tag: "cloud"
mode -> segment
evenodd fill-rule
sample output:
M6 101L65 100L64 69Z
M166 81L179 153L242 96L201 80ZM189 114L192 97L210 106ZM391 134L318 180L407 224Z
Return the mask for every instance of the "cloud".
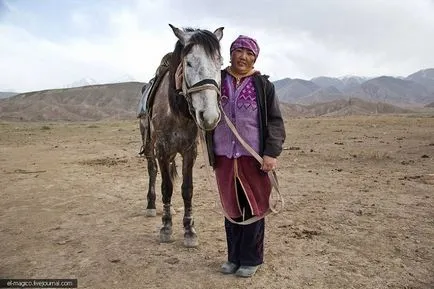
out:
M186 9L182 7L194 7L197 17L211 14L243 32L256 36L264 48L263 50L276 55L272 65L278 71L280 62L294 63L301 76L311 77L315 74L358 73L373 75L384 73L400 74L413 72L413 70L434 64L434 39L430 36L434 30L434 1L422 0L417 1L389 0L345 1L340 0L320 1L307 0L303 1L239 1L239 7L244 7L241 12L230 5L230 1L220 1L218 7L211 1L186 1L175 4L174 9ZM312 70L311 65L303 66L310 58L321 69ZM293 58L294 53L297 54L297 46L302 54ZM279 39L280 44L276 44L272 39ZM287 70L287 75L295 71ZM306 61L299 62L303 57Z
M13 11L15 11L16 10L13 5L11 5L8 1L4 0L0 0L0 15Z
M3 89L10 90L8 89L23 91L36 89L59 88L75 79L81 78L87 74L110 74L110 68L103 62L97 60L90 62L86 59L85 54L80 55L72 48L45 40L37 38L20 28L0 26L0 43L13 43L13 45L1 45L0 52L1 73L0 86Z
M164 53L173 48L175 38L168 26L165 32L141 28L141 20L140 13L133 13L131 9L124 8L117 11L108 11L105 15L105 26L108 27L106 34L91 38L76 36L70 36L59 41L55 41L48 36L34 35L27 30L13 25L0 24L0 60L1 66L0 89L25 91L61 87L84 77L91 77L100 82L106 82L118 78L123 75L128 74L141 81L146 81L150 79ZM68 20L74 31L92 29L92 16L82 11L72 11Z
M401 0L390 1L386 0L345 1L339 0L319 1L309 0L303 1L265 0L238 1L235 8L233 1L222 0L218 2L206 0L160 1L147 0L103 1L96 0L89 2L66 1L47 7L30 7L17 0L12 8L6 1L0 2L0 9L7 11L0 15L0 90L11 89L21 91L60 87L85 77L90 77L104 83L127 73L140 81L148 81L152 76L162 56L173 48L176 39L169 27L168 22L180 27L198 27L213 30L221 26L225 27L222 43L222 51L226 66L229 62L229 45L240 34L250 35L258 40L261 50L256 68L276 79L287 77L310 78L321 75L336 76L352 74L369 76L384 75L407 75L420 69L434 66L434 40L431 36L434 30L434 0L407 1Z
M91 26L91 19L88 14L87 16L85 13L78 11L73 11L70 16L72 24L78 29L83 31L89 29Z

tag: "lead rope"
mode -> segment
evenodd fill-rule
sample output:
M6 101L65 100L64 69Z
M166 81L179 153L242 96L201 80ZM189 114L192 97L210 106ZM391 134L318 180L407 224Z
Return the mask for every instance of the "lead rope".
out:
M216 181L215 177L210 177L213 173L211 169L211 165L209 161L209 157L208 150L205 137L205 133L203 130L199 130L199 134L200 138L199 138L202 149L202 152L205 164L206 175L209 184L210 190L214 198L214 193L212 188L218 188L218 185ZM219 213L216 209L217 205L217 201L218 200L214 199L214 204L213 211L218 214Z
M284 207L284 200L281 195L278 183L277 176L274 170L267 173L271 183L272 187L272 191L270 195L270 207L268 211L261 217L255 216L247 220L240 222L233 220L225 211L222 206L220 201L220 208L223 213L228 220L233 223L241 225L247 225L255 222L263 218L272 212L278 214ZM239 134L235 127L231 121L227 116L221 106L219 104L219 108L228 126L241 144L258 162L262 164L263 160L249 144L245 142L243 138ZM217 183L215 179L210 177L210 166L208 156L208 150L206 144L205 136L203 131L200 131L200 138L206 166L208 181L212 183L211 179L214 179L214 186L210 187L218 187ZM277 194L277 198L273 206L271 202L274 190ZM277 209L279 202L280 204L280 209Z

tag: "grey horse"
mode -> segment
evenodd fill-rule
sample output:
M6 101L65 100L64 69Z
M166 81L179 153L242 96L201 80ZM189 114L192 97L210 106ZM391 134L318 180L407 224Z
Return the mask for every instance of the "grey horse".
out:
M215 128L220 119L220 112L219 108L222 60L220 50L220 41L223 36L223 27L219 28L213 32L206 30L186 28L179 29L169 24L178 40L172 53L168 70L162 77L155 89L155 96L148 110L139 120L143 143L143 151L148 163L149 184L147 198L147 216L156 216L155 191L155 186L157 171L157 160L160 169L162 180L161 189L163 206L162 225L160 232L160 242L171 242L172 228L171 201L173 190L173 178L176 173L175 156L179 153L182 157L182 184L181 188L184 205L184 215L183 219L184 233L184 246L189 247L194 247L198 245L197 235L195 229L192 209L193 187L193 168L197 155L197 138L199 129L206 130L211 130ZM180 63L183 67L183 94L175 93L175 74Z

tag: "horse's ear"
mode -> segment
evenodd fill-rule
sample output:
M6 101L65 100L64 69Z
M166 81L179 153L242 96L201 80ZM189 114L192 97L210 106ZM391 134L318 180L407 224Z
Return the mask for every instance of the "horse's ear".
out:
M215 35L219 41L222 39L223 35L223 31L224 27L219 27L221 28L216 29L214 32Z
M180 41L184 46L185 44L185 32L178 28L173 26L174 25L169 24L169 25L172 29L175 35Z

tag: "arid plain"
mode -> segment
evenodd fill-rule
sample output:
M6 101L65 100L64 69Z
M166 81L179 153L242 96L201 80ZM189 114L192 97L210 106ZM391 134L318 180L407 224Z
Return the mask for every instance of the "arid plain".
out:
M287 141L279 162L278 174L280 185L286 204L281 214L267 216L265 263L252 279L244 279L221 275L217 270L226 257L224 227L215 190L204 167L204 157L199 154L194 171L194 216L200 243L198 249L183 248L182 205L178 179L172 201L177 212L174 218L174 243L160 244L157 237L161 221L161 195L158 189L157 218L145 218L147 182L146 160L138 156L140 141L137 121L63 122L0 122L0 277L5 278L77 278L79 288L285 288L372 289L376 288L417 289L433 289L434 284L434 111L419 114L286 118Z

